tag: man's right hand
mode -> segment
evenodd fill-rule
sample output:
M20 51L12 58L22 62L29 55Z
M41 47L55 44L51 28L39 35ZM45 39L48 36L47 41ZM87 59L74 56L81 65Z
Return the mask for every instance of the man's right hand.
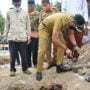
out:
M31 39L30 38L27 42L27 44L30 44L31 43Z
M68 48L66 50L66 55L71 58L73 58L73 54L71 50Z

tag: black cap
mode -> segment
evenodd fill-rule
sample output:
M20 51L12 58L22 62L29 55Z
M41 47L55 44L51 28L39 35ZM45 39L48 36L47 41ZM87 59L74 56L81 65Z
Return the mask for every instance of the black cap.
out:
M49 3L50 5L50 1L48 0L42 0L42 3Z
M75 28L75 30L79 32L83 32L82 24L83 26L85 24L85 20L83 16L79 14L77 14L73 17L76 25Z
M12 0L12 2L21 2L21 0Z
M85 20L83 16L79 14L77 14L74 16L74 20L77 25L81 25L85 24Z
M28 0L28 4L35 4L35 1L33 0Z

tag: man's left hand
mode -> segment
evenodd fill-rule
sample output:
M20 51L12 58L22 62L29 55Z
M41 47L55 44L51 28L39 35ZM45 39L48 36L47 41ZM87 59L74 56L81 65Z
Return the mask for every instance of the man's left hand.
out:
M27 42L27 44L30 44L31 43L31 39L30 38Z
M74 51L76 51L79 57L80 53L80 48L77 46L75 46L74 49Z

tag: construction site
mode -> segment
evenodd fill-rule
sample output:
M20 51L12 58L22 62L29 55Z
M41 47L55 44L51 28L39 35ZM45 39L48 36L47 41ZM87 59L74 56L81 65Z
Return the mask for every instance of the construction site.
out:
M10 73L9 68L10 70L9 65L10 60L9 53L10 52L3 50L5 51L0 51L1 55L0 53L0 90L90 90L90 81L89 83L90 79L90 45L89 43L84 45L83 45L81 49L81 53L79 57L77 62L73 62L67 59L65 59L65 64L67 64L73 67L73 71L64 73L57 74L54 66L53 68L52 68L48 70L45 70L43 74L44 74L44 76L43 80L39 82L39 81L36 80L35 76L36 72L36 68L30 68L30 71L33 73L29 76L30 75L24 75L21 70L20 66L16 66L18 69L16 77L10 77L9 75ZM86 81L86 78L89 78L89 81Z

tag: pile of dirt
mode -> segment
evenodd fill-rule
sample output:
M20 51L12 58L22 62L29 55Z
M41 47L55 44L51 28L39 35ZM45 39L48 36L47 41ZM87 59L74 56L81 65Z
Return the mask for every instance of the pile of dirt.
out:
M78 66L90 66L90 44L89 43L84 45L81 47L81 50L79 58L78 56L77 62L73 62L72 59L67 59L66 57L65 61L65 64L71 64L75 66L75 65Z
M85 78L87 78L90 77L90 74L89 75L87 73L90 73L90 70L89 69L90 69L90 43L83 45L81 49L81 52L77 62L73 64L73 67L76 68L73 70L75 73L78 73L80 76L84 76L85 75ZM85 75L86 74L86 75Z
M82 46L80 56L79 56L77 64L79 64L86 65L84 64L90 65L90 43L89 43L87 44L86 44Z
M74 72L79 74L80 75L85 75L88 70L89 68L90 70L90 43L88 43L84 45L81 47L80 57L79 55L77 62L73 62L72 59L67 59L66 57L65 62L65 63L70 65L73 69Z

